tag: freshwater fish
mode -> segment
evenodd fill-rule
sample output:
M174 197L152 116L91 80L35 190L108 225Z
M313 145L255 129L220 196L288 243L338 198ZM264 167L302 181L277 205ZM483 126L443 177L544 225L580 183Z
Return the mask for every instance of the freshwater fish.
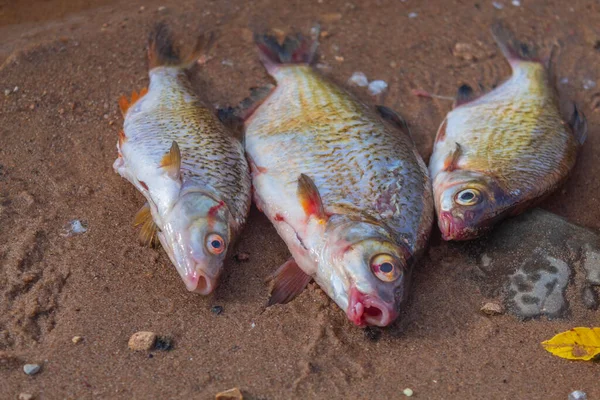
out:
M174 45L169 30L164 24L159 24L150 35L148 49L150 85L148 89L133 93L131 101L123 96L119 102L124 118L124 126L117 144L118 156L113 166L115 171L130 182L143 194L148 203L135 215L134 225L141 225L140 238L143 244L150 245L159 240L189 290L206 295L215 289L227 255L245 222L251 202L251 184L248 166L241 142L234 137L211 110L206 107L192 88L186 72L206 50L207 41L200 37L194 50L183 59Z
M538 202L562 184L575 164L578 149L586 138L587 124L584 114L573 103L569 103L570 115L565 119L560 111L566 103L558 95L549 61L546 66L530 48L519 42L503 24L497 23L492 26L493 36L512 68L512 76L502 84L483 96L475 98L470 87L464 85L459 89L454 108L446 117L439 128L429 166L439 227L444 240L469 240L484 234L503 218L519 214Z
M268 304L285 303L301 292L312 278L345 311L349 319L358 326L374 325L386 326L396 319L407 293L412 269L425 249L433 220L433 205L431 189L426 167L407 132L405 122L389 108L366 105L322 76L310 66L317 47L317 40L289 35L281 45L270 35L258 35L256 39L261 60L278 85L272 90L255 90L255 97L264 97L253 104L247 102L245 120L245 146L250 165L256 206L265 213L287 245L292 255L271 277L273 288Z

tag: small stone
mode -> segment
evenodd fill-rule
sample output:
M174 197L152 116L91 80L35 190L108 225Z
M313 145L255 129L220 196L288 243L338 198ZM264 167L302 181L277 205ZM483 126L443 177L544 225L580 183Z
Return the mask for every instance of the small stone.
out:
M60 114L58 115L63 115L65 112L64 108L59 108L58 113Z
M514 6L519 7L521 4L520 0L512 0L511 4Z
M41 367L39 364L25 364L23 367L23 371L28 375L34 375L38 373L40 371Z
M238 388L234 388L227 390L216 394L215 400L243 400L243 396L241 392Z
M387 89L388 85L385 81L381 80L374 80L369 83L368 87L368 91L373 97L382 93Z
M584 306L588 309L594 310L598 308L599 300L598 302L598 297L596 293L591 285L586 285L582 290L581 296Z
M495 1L493 2L492 3L493 7L497 9L499 9L499 10L504 8L504 5L501 3Z
M87 222L76 219L68 222L65 226L61 235L64 237L68 237L85 233L88 229L88 225Z
M342 56L337 56L337 55L334 57L336 61L341 62L345 61L344 60L344 57Z
M361 87L363 87L368 86L369 82L366 76L363 72L354 72L350 78L349 77L348 84L351 85Z
M4 91L4 95L7 96L9 96L11 94L11 90L9 89L5 89Z
M70 340L75 344L77 344L84 340L83 339L81 336L75 336Z
M250 260L250 255L249 253L241 252L237 254L236 254L234 258L239 262L245 262Z
M156 9L160 12L161 12L167 9L166 8L165 6L160 6Z
M321 18L320 18L323 22L328 23L336 22L342 19L342 14L340 13L329 13L321 15Z
M286 32L284 30L276 28L273 28L272 31L279 43L283 43L283 40L284 42L286 36Z
M408 397L411 397L414 393L413 389L407 388L403 390L403 394Z
M504 309L502 305L497 303L492 302L488 302L483 305L480 310L484 314L492 316L493 315L500 315L504 313Z
M231 67L235 66L234 65L233 61L227 59L223 59L225 60L222 60L221 64L225 66Z
M562 84L568 84L569 82L569 78L567 77L565 77L561 79L560 82Z
M142 12L145 10L145 6L140 6L139 11Z
M454 45L452 52L453 56L467 61L473 61L482 60L492 55L492 53L486 51L484 47L479 42L476 46L469 43L459 42Z
M156 350L163 351L169 351L173 349L173 341L170 337L162 336L158 336L156 340L154 347Z
M583 89L586 90L593 89L595 86L596 88L596 82L590 79L584 79L583 82Z
M20 393L18 396L18 400L33 400L34 398L35 397L31 394L27 393Z
M415 12L411 12L407 15L409 16L407 17L412 19L417 17L418 15L419 14Z
M13 90L14 94L15 93L19 91L19 87L17 86L15 86Z
M222 314L224 309L223 308L222 306L216 305L212 307L211 310L212 313L218 315Z
M34 110L36 106L34 105L36 104L31 104L29 107L30 110Z
M128 344L129 348L134 351L146 351L150 350L154 347L157 337L156 333L144 331L140 331L133 334L130 338Z
M576 391L571 392L568 397L568 400L587 400L587 394L584 392L580 390L576 390Z
M391 68L395 68L397 67L397 63L395 61L391 61L389 64L389 65Z
M330 36L330 33L327 31L321 31L319 35L320 37L320 38L324 39Z

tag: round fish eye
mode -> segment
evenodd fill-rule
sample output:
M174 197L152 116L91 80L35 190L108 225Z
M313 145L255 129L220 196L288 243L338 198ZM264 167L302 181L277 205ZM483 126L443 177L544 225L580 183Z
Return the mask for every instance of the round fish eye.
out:
M456 194L455 200L459 205L468 206L474 205L478 203L480 199L480 192L475 189L465 189Z
M392 256L388 254L378 254L372 258L371 263L371 269L375 276L380 280L384 282L392 282L398 279L402 274L400 266L398 265L398 261Z
M223 238L219 235L214 233L207 236L206 245L209 252L215 255L219 255L223 253L224 252L226 247Z

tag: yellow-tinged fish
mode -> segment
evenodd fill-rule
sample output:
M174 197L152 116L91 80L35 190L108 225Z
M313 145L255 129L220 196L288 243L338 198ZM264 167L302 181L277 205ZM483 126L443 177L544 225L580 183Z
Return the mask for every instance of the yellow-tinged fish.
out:
M282 46L271 36L256 36L262 62L278 84L245 120L245 147L250 163L256 205L266 214L288 246L293 258L281 266L272 277L274 284L269 304L288 301L301 292L312 278L346 312L349 319L359 326L371 325L386 326L398 316L400 305L406 294L411 270L426 246L433 219L433 201L426 167L407 133L405 124L394 112L384 107L367 106L324 78L308 65L313 57L318 43L298 36L286 38Z
M251 195L251 184L248 166L241 143L232 136L212 111L205 107L193 90L186 74L186 68L194 64L202 53L204 41L200 39L194 51L185 59L180 58L166 26L160 23L150 35L148 52L150 84L148 90L133 94L130 103L124 96L119 101L125 118L123 131L119 134L118 157L113 166L116 172L131 182L147 199L147 203L135 217L135 225L142 225L140 238L144 244L152 244L157 236L190 291L207 294L215 288L227 253L242 228L249 210Z
M508 216L517 215L540 200L564 182L575 163L578 147L585 140L587 127L585 116L571 103L571 116L563 120L560 101L551 72L526 46L518 42L502 24L494 24L492 31L499 46L512 67L513 74L506 82L479 98L472 98L472 90L467 86L461 86L454 107L439 128L429 168L433 183L434 197L439 227L445 240L463 240L472 239L486 232L498 221Z

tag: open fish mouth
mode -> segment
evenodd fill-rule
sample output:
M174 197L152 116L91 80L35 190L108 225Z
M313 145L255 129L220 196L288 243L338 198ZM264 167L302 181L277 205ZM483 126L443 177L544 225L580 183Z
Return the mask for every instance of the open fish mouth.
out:
M182 276L188 290L192 292L198 293L203 295L207 295L211 293L214 289L216 287L217 279L209 276L199 271L201 271L198 266L194 272L183 275Z
M364 327L370 325L385 327L395 320L398 314L391 304L386 303L376 297L372 297L361 292L357 288L352 288L350 292L349 306L346 312L349 319L356 325L360 327Z

